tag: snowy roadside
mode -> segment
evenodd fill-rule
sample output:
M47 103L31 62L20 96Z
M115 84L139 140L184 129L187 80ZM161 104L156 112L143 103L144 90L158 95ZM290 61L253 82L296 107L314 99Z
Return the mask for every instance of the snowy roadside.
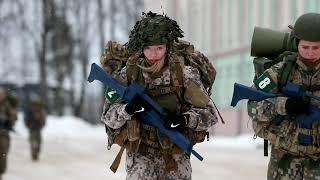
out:
M124 155L118 171L115 175L108 169L117 153L119 148L114 145L111 151L106 151L106 134L103 126L92 126L76 118L67 116L61 117L49 116L47 124L43 132L43 150L39 162L35 163L30 161L29 146L27 139L27 132L19 114L19 120L15 126L17 133L11 134L12 141L9 157L8 171L4 178L7 180L41 180L45 179L72 180L93 179L98 180L106 179L110 180L125 179L124 160ZM193 179L235 179L239 180L243 179L265 179L266 169L268 158L263 157L263 150L256 147L262 145L262 140L254 140L251 135L244 135L237 137L210 137L210 141L197 145L194 149L205 158L202 162L193 157L191 159L193 167Z

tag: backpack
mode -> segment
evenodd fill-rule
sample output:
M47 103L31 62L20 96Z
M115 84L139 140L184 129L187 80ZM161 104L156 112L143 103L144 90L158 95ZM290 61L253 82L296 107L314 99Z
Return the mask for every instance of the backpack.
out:
M282 61L284 62L284 63L278 74L278 89L280 90L287 82L292 69L294 68L297 58L297 53L295 52L285 51L277 57L275 58L259 57L255 57L253 60L254 70L255 74L253 80L254 84L256 82L259 77L263 74L265 70L269 69L272 66ZM268 156L268 140L264 139L264 156ZM256 127L258 129L262 127Z
M253 82L254 82L263 74L265 70L269 69L272 66L282 61L284 62L284 64L281 69L279 73L277 78L278 80L278 89L281 89L287 82L292 69L294 68L297 58L297 53L295 52L285 51L277 57L272 59L271 58L263 57L255 57L253 60L254 70L255 76L254 74Z
M189 42L180 40L181 41L173 43L172 51L178 55L184 57L184 61L185 65L191 66L198 69L200 76L202 82L208 94L211 95L211 91L216 75L216 71L212 64L206 56L200 52L195 50L193 44L192 46ZM129 58L129 54L127 50L125 45L120 44L115 41L109 41L106 45L103 53L101 57L100 62L106 71L112 75L121 70L125 66L127 61Z
M216 71L212 64L206 56L200 52L195 50L193 45L186 41L181 40L173 44L173 52L177 53L177 55L184 57L185 61L185 64L193 67L197 69L199 69L198 70L200 74L200 78L208 94L211 95L211 89L213 85L216 75Z

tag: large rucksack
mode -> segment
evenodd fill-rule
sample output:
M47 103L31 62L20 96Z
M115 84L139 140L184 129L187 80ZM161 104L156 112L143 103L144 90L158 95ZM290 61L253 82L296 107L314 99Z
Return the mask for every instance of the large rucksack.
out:
M198 69L200 76L202 82L208 94L211 95L211 89L215 79L216 71L212 64L206 56L200 52L195 50L193 45L186 41L175 42L173 45L172 51L178 55L184 57L184 61L185 65L189 65ZM114 75L126 65L126 61L128 60L129 56L126 46L120 44L114 41L109 41L106 45L102 56L101 57L100 61L105 70L107 70L110 74Z
M254 30L251 42L251 56L255 58L253 61L255 73L254 78L254 82L262 75L264 71L282 60L284 63L277 78L278 80L279 90L287 82L289 74L290 74L291 70L295 64L297 53L297 47L298 41L292 32L283 32L272 30L267 28L255 27Z
M251 43L251 56L255 57L253 60L254 70L255 74L254 75L253 82L259 90L258 84L263 77L261 77L265 70L282 61L283 65L280 70L277 77L278 89L282 90L281 89L287 82L290 74L295 65L296 61L297 52L297 41L291 33L285 33L264 28L255 27ZM264 139L264 155L267 156L268 154L268 141ZM254 127L258 129L261 127ZM248 103L248 108L250 106Z
M297 53L293 52L285 51L277 57L273 59L265 57L254 57L253 61L254 69L254 75L253 82L254 82L263 74L265 70L269 69L272 66L282 61L283 65L278 74L277 81L278 79L278 88L280 89L285 85L287 81L291 71L294 67L295 66Z

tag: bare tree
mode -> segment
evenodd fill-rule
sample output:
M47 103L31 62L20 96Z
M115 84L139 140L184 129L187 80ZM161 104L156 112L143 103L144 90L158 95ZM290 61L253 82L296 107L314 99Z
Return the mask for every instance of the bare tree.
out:
M72 112L79 117L83 117L92 122L98 119L92 120L94 118L87 117L92 108L101 109L100 104L96 99L103 99L100 94L95 97L88 97L93 95L86 88L91 87L86 80L88 74L89 64L89 59L98 48L102 53L106 39L115 40L123 39L128 37L128 33L141 13L143 8L143 0L137 0L129 1L121 0L117 1L111 0L99 0L95 1L77 0L35 0L31 1L25 0L18 0L6 1L0 0L0 34L1 46L5 47L5 43L11 39L21 38L21 42L26 42L26 49L21 44L21 62L27 58L29 62L33 61L38 66L29 71L26 67L33 66L21 64L13 68L21 69L21 76L32 73L34 77L39 77L40 91L42 101L59 108L58 113L63 114L64 97L62 92L66 89L64 82L73 82L69 84ZM49 81L55 80L56 89L56 93L53 98L48 86ZM8 35L8 27L18 31ZM5 10L15 6L19 6L13 11ZM5 56L1 52L0 59Z
M36 46L36 50L39 63L40 77L40 94L42 101L43 102L47 103L48 101L48 94L47 73L47 69L46 71L47 63L46 55L47 53L47 41L50 31L53 27L50 20L52 19L52 15L54 10L54 1L46 0L41 0L42 4L42 20L41 24L42 28L40 32L40 41L38 46Z
M0 63L2 67L3 67L1 71L0 70L1 81L7 81L9 76L16 75L13 73L19 72L19 70L15 63L12 63L12 55L17 52L11 52L12 48L11 50L10 43L15 39L13 38L18 32L19 34L18 29L21 28L21 18L19 18L23 16L24 11L23 7L23 3L19 0L6 1L0 0L0 56Z
M102 0L97 0L97 6L98 10L97 11L98 27L100 39L100 44L99 42L100 50L101 54L103 51L104 46L105 42L105 33L104 29L105 23L105 18L106 16L104 10L104 5Z
M64 11L62 11L60 15L56 14L53 17L52 21L55 25L55 27L52 31L52 35L51 35L49 40L50 48L50 55L48 59L48 65L50 65L52 73L56 81L56 88L54 92L54 106L53 106L59 115L63 115L64 113L66 94L63 86L65 81L70 75L73 71L72 53L73 51L73 39L70 31L70 27L67 23Z
M134 24L139 18L142 14L142 12L144 9L144 1L142 0L133 0L131 1L121 0L116 2L120 3L119 4L118 9L119 7L118 12L119 14L121 19L124 19L121 21L117 21L122 23L118 24L120 28L124 30L124 33L128 34L131 28Z
M80 73L81 80L80 87L80 91L79 98L72 97L73 101L73 112L75 116L82 117L83 107L85 99L86 89L86 84L87 84L86 80L88 72L87 70L89 61L89 55L90 39L91 37L89 33L89 29L88 27L90 23L88 13L89 15L89 8L91 4L90 1L74 1L73 7L74 11L74 16L77 17L77 26L74 26L74 30L75 34L74 35L75 39L76 56L80 63L81 75ZM77 88L73 87L71 88L74 90Z

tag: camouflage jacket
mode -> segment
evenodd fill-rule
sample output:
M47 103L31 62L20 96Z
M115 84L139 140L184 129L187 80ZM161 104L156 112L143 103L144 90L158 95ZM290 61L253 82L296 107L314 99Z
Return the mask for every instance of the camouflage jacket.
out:
M278 97L276 98L272 98L258 102L254 101L248 101L248 114L253 120L253 127L257 136L269 140L275 147L291 153L295 155L309 155L317 160L319 157L320 149L318 145L310 146L308 151L306 147L299 146L296 134L304 131L304 129L298 127L297 123L291 120L287 119L285 105L287 97ZM302 63L298 58L294 67L291 71L287 81L289 81L302 86L305 90L309 91L316 96L320 96L320 64L311 68ZM275 88L271 89L272 92L278 92L278 74L283 66L284 62L279 62L268 69L263 73L269 75L275 84ZM320 140L320 125L319 128L315 127L313 131L315 142ZM281 115L286 118L278 124L272 122L277 115ZM320 107L320 102L316 100L312 99L310 104Z
M24 122L27 128L28 127L30 129L41 129L44 127L46 120L46 112L44 106L44 105L39 102L31 102L25 110L24 115Z
M201 108L193 106L188 110L183 113L185 114L189 114L190 119L189 120L188 127L194 130L199 131L207 130L209 128L217 122L217 118L213 103L210 99L205 108ZM126 104L120 103L120 102L112 104L106 99L104 108L104 112L101 120L109 127L113 129L117 129L123 126L127 121L131 119L130 115L126 113L125 108ZM184 88L188 88L192 81L197 84L201 88L203 92L206 92L203 86L200 82L200 76L198 70L190 66L183 66L183 83ZM151 79L148 73L143 73L144 78L149 87L150 88L155 86L162 85L170 84L170 72L167 68L162 74L161 78ZM125 84L127 83L126 66L121 70L119 79ZM188 96L184 95L184 100L189 103L191 103Z

